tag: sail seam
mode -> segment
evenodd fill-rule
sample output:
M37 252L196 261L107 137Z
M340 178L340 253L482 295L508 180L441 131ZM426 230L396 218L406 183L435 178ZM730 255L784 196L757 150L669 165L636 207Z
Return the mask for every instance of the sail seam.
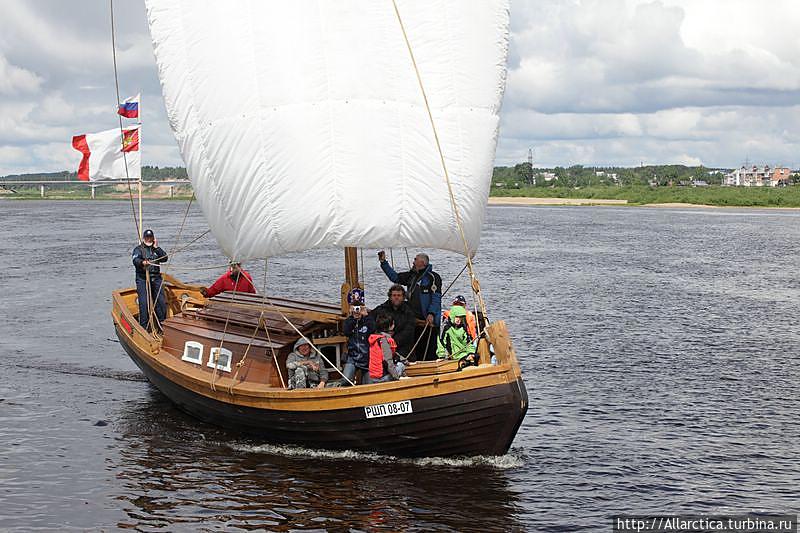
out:
M271 178L264 179L264 187L265 193L263 197L267 205L266 212L268 231L271 229L278 247L283 251L286 249L280 238L280 229L275 222L276 218L275 216L276 212L275 204L272 200L273 187ZM255 41L256 32L254 31L253 24L255 17L249 17L249 26L254 45L251 49L253 66L257 64L256 56ZM254 68L255 86L259 96L259 102L265 102L261 88L261 81L258 74L258 69ZM265 133L263 128L265 117L263 110L258 110L257 117L258 129L265 138ZM264 167L264 172L268 171L269 164L266 158L264 150L259 150L258 153ZM249 2L250 10L252 13L252 2Z
M222 199L218 183L214 177L214 169L207 154L206 141L196 109L194 94L187 89L187 99L189 103L189 114L193 117L194 124L183 123L181 128L176 121L176 126L180 127L180 131L176 130L176 135L181 136L184 143L188 141L188 135L195 134L199 140L200 155L201 165L207 169L206 175L208 182L208 187L222 205ZM176 37L167 36L167 39L172 38L177 39L184 45L175 47L182 53L187 75L193 81L188 85L195 88L193 71L190 67L186 42L186 31L182 17L172 15L171 19L178 21ZM229 235L234 233L234 227L222 208L215 210L222 215L222 220L226 223ZM167 76L162 59L156 54L159 71L166 73L161 79ZM202 202L202 195L197 198L202 207L208 209L206 202ZM152 29L157 23L151 15L150 24ZM177 94L171 94L171 99L179 98ZM222 243L220 238L215 234L218 242ZM163 38L163 27L160 31ZM155 46L163 46L162 42ZM167 88L162 82L162 88ZM193 187L197 187L193 180ZM192 165L187 164L187 169ZM200 174L204 174L201 169Z
M341 208L341 196L340 187L341 185L338 174L338 169L333 110L333 100L331 96L330 70L329 59L326 50L327 46L322 45L322 53L325 70L326 96L325 101L328 108L328 113L329 131L331 146L331 151L332 183L333 181L332 193L334 209L332 215L333 222L330 229L331 234L334 236L334 242L338 242L342 237L340 228L342 225L341 215L348 212ZM321 31L325 42L327 43L328 37L324 21L323 11L320 0L317 1Z
M484 316L488 316L483 298L480 292L480 285L476 276L467 239L462 225L459 210L456 202L445 159L430 105L416 60L404 25L400 13L396 0L392 0L392 4L403 35L423 98L433 133L436 146L439 156L450 199L451 205L456 221L457 226L464 246L464 251L470 275L472 288L477 298Z

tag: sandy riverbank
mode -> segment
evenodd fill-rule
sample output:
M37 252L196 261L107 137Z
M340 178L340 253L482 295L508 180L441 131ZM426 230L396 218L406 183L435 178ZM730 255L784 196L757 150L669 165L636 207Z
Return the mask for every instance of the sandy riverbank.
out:
M615 205L627 205L639 207L658 208L677 208L714 209L755 209L778 210L800 210L800 207L758 206L718 206L706 204L696 204L676 202L657 203L637 205L629 204L627 200L617 199L559 198L515 197L489 197L489 205L508 206L592 206Z
M627 200L611 199L562 198L550 197L545 198L525 197L489 197L489 205L526 206L571 205L623 205L627 204Z

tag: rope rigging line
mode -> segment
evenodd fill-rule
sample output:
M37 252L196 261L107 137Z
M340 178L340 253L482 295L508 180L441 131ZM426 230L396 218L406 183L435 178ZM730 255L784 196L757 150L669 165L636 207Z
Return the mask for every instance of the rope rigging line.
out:
M447 294L452 287L461 276L467 268L468 266L466 263L465 265L459 273L453 280L445 290L443 291L442 296L443 297Z
M463 244L473 292L476 296L485 316L487 316L486 308L480 290L480 286L472 262L468 243L464 232L460 214L455 198L445 159L425 88L416 61L396 0L392 0L393 7L412 63L428 115L446 182L451 205L455 219Z
M177 248L171 253L174 254L184 251L190 247L193 244L202 238L206 235L212 230L208 229L181 247Z
M360 248L360 267L359 278L360 278L359 282L362 290L366 290L365 282L364 259L363 248Z
M267 335L267 339L272 353L274 363L280 378L282 387L285 389L287 387L283 377L282 373L275 349L271 341L271 336L269 330L269 328L265 326L264 328ZM264 277L263 292L265 299L267 292L267 270L268 260L269 259L265 258L264 271Z
M420 341L423 337L430 326L430 324L426 321L425 325L415 343L406 355L406 357L410 357L410 355L414 352Z
M217 375L219 355L222 349L230 321L231 314L233 310L233 306L231 305L228 310L222 334L220 338L220 344L217 352L217 356L214 360L212 376L211 377L210 386L213 391L217 391L215 384ZM239 292L235 290L238 286L238 279L237 283L234 287L231 303L235 303L236 298Z
M172 258L176 248L180 240L194 197L194 192L189 200L180 225L172 248L167 255L167 259ZM163 291L164 285L163 277L158 289L155 300L157 301ZM167 273L171 265L167 264L164 268L164 272ZM152 311L148 318L148 324L153 318Z
M126 152L122 151L125 169L126 179L133 219L137 235L137 240L141 245L142 239L142 235L141 210L137 219L137 216L129 177ZM114 10L114 5L113 0L110 0L110 13L111 29L112 51L113 64L116 94L116 106L119 106L120 96L116 56ZM123 131L122 116L117 113L119 123L121 144L124 150L124 136ZM139 182L142 182L140 177Z
M288 318L276 305L269 300L265 295L264 299L268 305L272 307L297 334L309 343L312 348L333 368L337 368L335 364L334 364L314 345L312 341L301 332ZM356 386L352 381L342 374L342 377L352 386Z

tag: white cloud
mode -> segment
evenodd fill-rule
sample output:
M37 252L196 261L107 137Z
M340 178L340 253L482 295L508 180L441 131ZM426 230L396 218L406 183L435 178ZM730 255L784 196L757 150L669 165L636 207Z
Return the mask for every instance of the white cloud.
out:
M791 0L512 0L512 31L507 93L503 108L498 164L512 164L525 159L529 146L534 146L536 164L544 165L700 162L712 166L735 166L745 160L800 165L800 38L800 1ZM70 147L71 135L113 128L116 122L108 4L99 0L81 2L4 0L0 32L0 175L25 171L56 171L75 167L81 156ZM121 97L142 92L144 164L176 165L181 161L165 115L142 2L115 3Z
M42 80L37 74L23 68L10 64L4 56L0 53L0 94L12 95L18 93L25 93L34 92L38 90Z
M700 161L711 166L735 166L745 158L767 162L795 163L800 131L796 106L800 101L800 39L796 38L800 14L800 2L789 0L754 2L746 0L539 0L531 3L519 0L512 3L512 50L497 162L512 164L523 159L529 146L537 148L537 164L635 164L640 160L656 162Z

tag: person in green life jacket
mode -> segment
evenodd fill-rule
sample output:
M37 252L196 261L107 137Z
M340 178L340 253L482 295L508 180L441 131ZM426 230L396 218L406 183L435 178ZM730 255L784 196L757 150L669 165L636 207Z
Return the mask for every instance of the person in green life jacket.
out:
M438 339L437 353L437 357L459 360L466 360L472 363L476 363L475 356L476 349L467 327L466 321L467 313L465 308L459 305L455 305L450 308L449 318L442 328L442 332Z

